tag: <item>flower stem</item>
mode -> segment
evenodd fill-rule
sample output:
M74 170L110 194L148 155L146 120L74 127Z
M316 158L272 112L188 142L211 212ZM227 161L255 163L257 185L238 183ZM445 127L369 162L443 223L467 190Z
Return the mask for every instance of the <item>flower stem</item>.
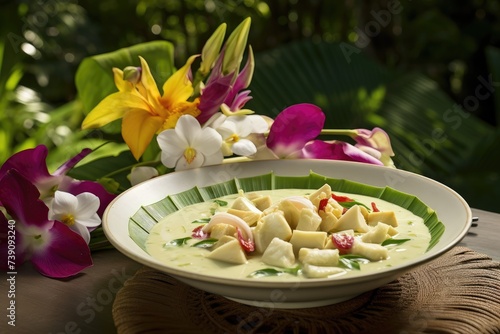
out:
M355 130L337 129L322 129L320 134L323 135L343 135L351 137L354 137L359 133Z
M103 176L102 178L109 178L113 176L128 170L132 169L133 167L146 166L154 166L159 164L161 162L159 161L149 161L145 162L140 162L136 164L129 166L124 167L109 173Z
M239 157L224 158L223 163L223 164L228 163L235 163L242 162L255 161L247 157L243 156L237 156Z

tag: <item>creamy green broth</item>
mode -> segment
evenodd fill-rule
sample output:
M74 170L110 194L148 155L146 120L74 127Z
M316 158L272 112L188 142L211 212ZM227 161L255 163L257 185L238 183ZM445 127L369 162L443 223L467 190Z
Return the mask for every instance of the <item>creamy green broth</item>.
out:
M207 258L211 250L190 246L201 240L197 239L188 240L186 245L181 246L165 245L173 240L191 236L192 230L201 224L191 222L201 218L210 218L214 212L225 212L239 195L233 194L218 199L228 202L228 206L221 206L213 201L209 201L188 206L163 218L151 231L146 243L146 249L150 255L168 266L190 272L219 277L240 279L245 278L255 280L284 281L311 280L312 278L287 274L276 276L249 278L249 274L257 270L273 267L262 262L259 255L247 255L248 260L246 264L235 265ZM422 218L399 206L380 199L356 194L350 194L334 192L338 195L345 195L370 207L370 202L375 202L380 211L394 211L398 221L398 234L392 238L411 240L399 245L388 245L389 259L362 264L360 270L349 270L330 277L353 277L383 270L404 263L425 253L428 247L431 236ZM310 194L315 190L293 189L282 189L278 190L260 191L258 193L264 195L270 195L273 203L290 196Z

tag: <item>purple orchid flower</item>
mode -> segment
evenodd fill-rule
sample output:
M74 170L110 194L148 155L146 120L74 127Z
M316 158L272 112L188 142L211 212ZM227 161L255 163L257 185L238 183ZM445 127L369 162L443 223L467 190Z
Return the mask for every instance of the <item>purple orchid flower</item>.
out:
M302 158L302 153L301 151L308 142L316 138L320 133L323 128L325 116L319 107L312 104L303 103L291 106L283 110L275 119L271 127L267 140L267 146L276 154L278 158Z
M236 111L242 109L247 102L253 98L250 95L251 90L245 90L249 85L252 79L255 65L254 60L252 49L250 47L247 61L244 67L237 77L229 93L224 100L224 104L228 106L231 111Z
M244 68L237 76L235 71L223 76L222 65L225 53L225 49L222 50L216 62L200 98L200 103L198 107L202 113L197 118L201 125L207 122L212 116L218 112L223 104L229 107L229 110L234 111L240 110L248 101L252 99L250 95L250 90L241 91L249 86L253 75L254 65L254 59L252 51L250 47L248 58Z
M202 112L197 118L201 125L207 121L220 109L220 105L224 102L231 90L231 85L234 78L234 72L224 75L222 72L222 63L224 55L224 50L222 50L215 64L204 88L203 88L198 109Z
M0 181L0 200L8 213L15 222L16 242L16 267L29 259L35 268L42 274L54 278L65 278L76 274L92 265L90 250L84 239L61 222L48 219L48 207L39 199L40 194L36 187L27 179L13 168L4 174ZM0 216L1 231L0 236L1 253L7 252L7 233L3 233L9 224L2 212ZM2 262L3 267L8 263ZM8 267L9 271L13 269Z
M68 192L74 195L77 195L83 192L91 192L100 198L100 205L98 213L101 216L107 206L116 196L109 193L99 183L91 181L79 181L65 175L66 173L91 152L91 149L83 149L80 153L73 157L63 164L51 175L48 171L46 161L48 153L48 148L42 144L32 149L24 150L13 155L0 167L0 179L10 170L14 169L18 171L22 176L36 187L40 194L40 200L52 196L55 190L59 190ZM0 205L2 204L0 199Z
M357 147L346 142L338 141L327 141L315 140L322 130L324 125L325 116L319 107L312 104L296 104L285 109L276 117L274 122L271 127L267 140L267 147L279 158L301 158L341 160L361 162L379 165L384 165L381 161Z
M346 142L336 141L327 142L318 140L315 140L305 145L302 151L302 158L319 159L326 159L350 161L363 162L378 165L383 165L382 162L369 154Z
M65 177L64 173L58 173L52 176L48 171L46 163L46 158L48 154L48 150L46 146L40 145L35 148L21 151L11 156L0 168L0 179L11 169L15 169L37 188L40 193L40 197L44 198L52 193L59 183L63 182Z

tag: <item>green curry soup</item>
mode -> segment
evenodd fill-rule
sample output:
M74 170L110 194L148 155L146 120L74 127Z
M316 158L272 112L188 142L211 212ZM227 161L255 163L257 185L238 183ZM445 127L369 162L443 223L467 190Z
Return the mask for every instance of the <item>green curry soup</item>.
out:
M278 280L282 281L307 280L317 277L353 277L383 270L389 267L398 265L418 257L426 252L431 236L422 218L399 206L380 199L356 194L335 193L335 195L343 195L355 200L359 207L365 205L364 211L372 211L372 203L375 203L376 210L382 212L393 211L397 220L397 227L390 227L391 235L387 235L386 242L374 246L385 255L367 261L371 254L360 256L351 251L340 250L338 255L335 249L343 246L332 242L331 232L327 233L325 244L330 243L328 256L321 257L319 263L313 261L309 267L317 269L321 272L328 268L327 274L319 274L315 271L304 273L304 268L308 266L301 251L299 260L299 249L294 248L292 258L286 268L263 262L263 254L257 251L245 252L245 263L235 264L209 257L215 247L213 243L206 248L192 246L202 240L191 237L194 229L207 223L216 213L228 211L240 194L225 196L218 199L188 206L163 218L151 231L146 244L147 252L156 259L172 267L195 273L225 278ZM251 195L268 196L274 205L291 196L309 196L317 190L306 189L281 189L275 190L253 192ZM334 231L333 233L341 235L350 234L356 239L362 238L364 233L351 230L345 231ZM338 262L334 265L320 263L330 255L336 256ZM281 261L285 256L278 252L274 259ZM272 274L261 276L252 274L264 269L264 273ZM256 229L254 224L251 229L254 234ZM369 226L370 231L375 228L373 224ZM290 247L285 239L284 246ZM259 241L266 237L261 235Z

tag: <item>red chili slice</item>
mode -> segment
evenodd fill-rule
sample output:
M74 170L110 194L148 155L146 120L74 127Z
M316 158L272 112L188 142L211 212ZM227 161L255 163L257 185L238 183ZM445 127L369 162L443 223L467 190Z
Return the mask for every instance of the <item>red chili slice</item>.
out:
M318 209L321 211L324 211L326 206L328 203L329 199L327 198L320 200Z
M380 212L380 211L376 205L376 204L375 202L371 202L372 211L375 212Z
M253 241L249 239L247 240L244 239L241 231L238 227L237 230L237 236L241 246L242 246L243 250L247 252L252 252L255 250L255 246Z
M202 228L205 226L203 225L196 227L192 232L192 237L198 239L205 239L209 237L209 233L202 231Z
M340 254L345 254L352 248L354 241L354 237L350 235L342 234L343 235L336 234L332 234L332 240L335 245L339 251Z
M331 197L334 199L338 202L350 202L354 201L354 200L346 196L336 195L332 193Z

